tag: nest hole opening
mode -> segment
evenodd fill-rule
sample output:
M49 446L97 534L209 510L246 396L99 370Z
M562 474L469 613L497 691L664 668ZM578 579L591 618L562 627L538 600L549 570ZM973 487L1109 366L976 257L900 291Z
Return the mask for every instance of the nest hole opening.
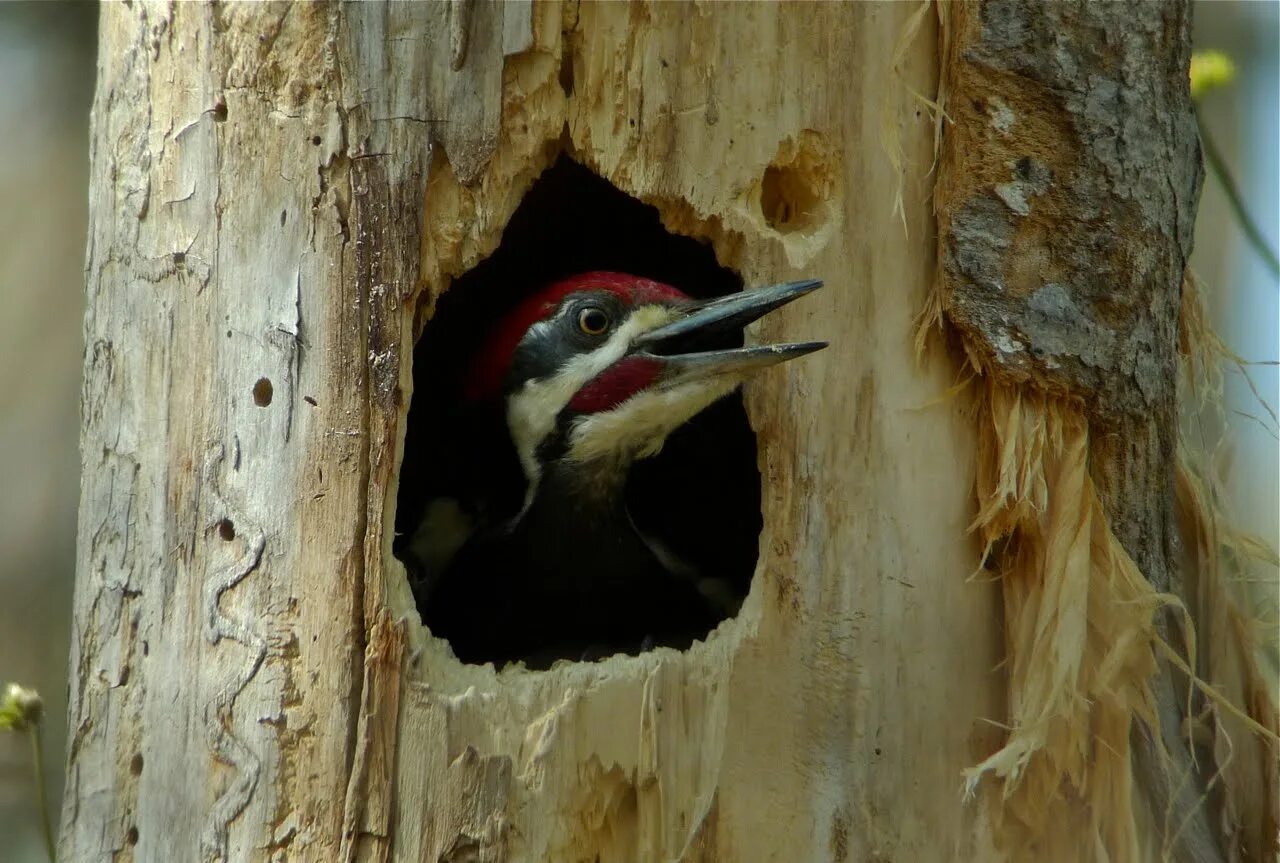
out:
M670 626L659 599L634 601L625 609L597 607L549 590L544 603L523 584L518 608L502 585L515 585L525 572L516 560L497 570L468 570L469 549L521 514L529 485L510 435L503 405L478 406L468 401L464 382L491 328L526 297L560 278L598 270L622 272L670 284L699 299L741 291L743 279L718 263L709 244L665 231L657 210L627 195L564 155L535 181L505 228L498 249L463 275L439 298L415 345L413 394L409 408L399 486L393 552L404 563L421 617L433 635L447 640L459 660L471 664L523 662L530 668L546 668L558 660L589 661L620 653L635 655L658 645L685 649L736 613L751 587L762 525L757 443L739 391L714 403L671 434L658 454L634 462L625 483L626 511L638 531L670 553L720 611L698 625ZM599 579L614 578L620 562L583 540L570 518L550 541L597 555ZM724 347L742 345L741 334L730 334Z

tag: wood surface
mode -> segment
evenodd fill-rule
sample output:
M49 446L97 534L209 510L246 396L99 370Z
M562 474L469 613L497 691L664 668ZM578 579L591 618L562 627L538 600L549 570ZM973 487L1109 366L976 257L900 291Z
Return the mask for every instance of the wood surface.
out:
M962 772L1000 748L1007 709L999 588L975 573L975 401L969 392L943 397L963 371L956 351L932 351L918 364L912 337L937 275L933 210L935 119L918 95L936 93L941 49L932 7L916 4L473 3L134 3L103 4L94 120L82 448L84 466L71 681L71 738L61 846L63 860L787 861L997 859L989 786L964 801ZM505 224L536 177L563 153L657 210L669 231L702 239L750 285L817 275L827 288L749 330L748 340L830 340L829 349L750 383L745 400L759 439L765 522L754 585L741 613L683 654L669 649L537 672L462 665L422 627L391 543L407 410L413 395L413 340L449 283L497 248Z

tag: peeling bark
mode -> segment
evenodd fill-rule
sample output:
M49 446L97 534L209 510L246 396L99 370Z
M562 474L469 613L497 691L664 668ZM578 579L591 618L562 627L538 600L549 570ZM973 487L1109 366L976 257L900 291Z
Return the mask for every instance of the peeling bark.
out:
M1190 5L1186 2L1128 5L992 0L952 6L947 139L936 197L943 309L974 364L996 381L1046 393L1078 406L1089 420L1090 468L1113 532L1157 592L1178 592L1179 543L1174 511L1178 322L1182 285L1203 174L1188 82ZM1224 852L1205 789L1211 777L1197 767L1184 734L1185 681L1167 666L1154 684L1161 728L1157 737L1142 723L1134 733L1139 787L1148 797L1152 817L1178 860L1221 860ZM1162 615L1157 628L1165 640L1182 647L1180 629Z
M1186 72L1190 58L1189 7L1179 2L1134 9L1104 4L1049 4L1002 0L955 7L948 113L954 121L947 134L956 157L940 186L943 234L940 240L949 320L965 334L982 361L1008 379L1088 401L1091 412L1103 419L1141 418L1170 410L1176 382L1177 322L1182 274L1189 254L1202 173Z

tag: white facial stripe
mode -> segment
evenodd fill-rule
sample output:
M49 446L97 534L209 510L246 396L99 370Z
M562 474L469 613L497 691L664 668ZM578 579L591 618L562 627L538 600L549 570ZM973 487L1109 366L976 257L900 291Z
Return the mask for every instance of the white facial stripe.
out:
M556 418L582 386L624 356L637 336L673 319L677 313L663 306L650 305L637 308L601 347L591 352L573 357L550 378L529 380L507 399L507 419L509 428L532 492L540 476L536 453L538 445L554 430ZM533 325L537 327L549 326L551 322L546 321Z
M742 380L742 376L728 374L640 392L611 410L583 417L575 424L570 437L567 460L581 462L642 459L656 454L670 434L702 410L731 392Z

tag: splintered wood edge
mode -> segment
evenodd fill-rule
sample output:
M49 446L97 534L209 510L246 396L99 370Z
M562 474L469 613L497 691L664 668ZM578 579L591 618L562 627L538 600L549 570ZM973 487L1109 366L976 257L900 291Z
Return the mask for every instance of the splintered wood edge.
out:
M386 490L383 525L393 525L413 377L414 334L453 280L496 250L507 223L539 175L561 155L569 155L629 195L656 208L667 231L711 243L720 265L741 270L745 241L778 246L790 266L799 270L827 245L842 223L843 192L838 151L826 137L813 129L780 139L776 151L727 207L709 213L684 197L657 193L635 180L645 175L638 159L565 134L570 104L558 77L565 59L562 52L582 48L571 38L561 42L559 19L549 19L545 7L531 10L533 35L525 51L505 57L501 128L485 139L496 143L470 183L461 178L443 142L432 142L425 185L419 283L414 302L404 304L399 383L405 395L397 416L396 468ZM392 531L382 537L382 563L386 573L386 605L407 627L408 659L406 672L412 680L489 687L535 675L583 682L620 674L640 678L657 664L684 658L701 665L726 649L733 652L745 629L752 629L759 614L762 553L742 608L684 652L661 648L636 656L620 654L592 663L565 662L548 671L531 671L516 663L496 672L491 665L466 665L455 659L444 640L431 636L421 621L403 564L392 554ZM788 196L800 202L795 212L771 212L782 204ZM762 550L770 537L767 522L758 538ZM760 423L748 402L748 414L754 430Z

